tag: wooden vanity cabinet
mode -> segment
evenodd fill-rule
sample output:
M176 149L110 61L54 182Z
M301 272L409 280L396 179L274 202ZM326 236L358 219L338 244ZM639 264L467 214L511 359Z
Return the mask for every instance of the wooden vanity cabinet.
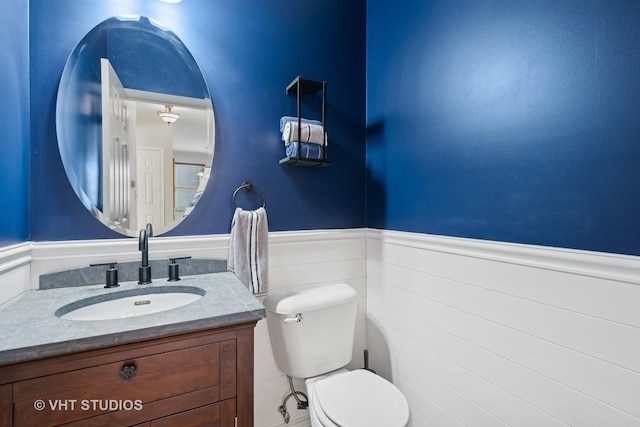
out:
M164 427L168 426L253 427L253 330L255 322L75 353L10 365L0 366L0 427L65 426L135 426Z

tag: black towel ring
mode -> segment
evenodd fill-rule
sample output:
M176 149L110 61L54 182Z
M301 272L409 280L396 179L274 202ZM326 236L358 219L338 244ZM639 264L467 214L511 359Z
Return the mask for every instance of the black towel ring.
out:
M236 197L239 191L241 190L245 192L255 190L259 193L263 201L262 205L262 209L266 207L266 196L259 188L255 186L249 181L244 181L242 185L235 190L232 196L232 200L234 208L238 208L236 201Z

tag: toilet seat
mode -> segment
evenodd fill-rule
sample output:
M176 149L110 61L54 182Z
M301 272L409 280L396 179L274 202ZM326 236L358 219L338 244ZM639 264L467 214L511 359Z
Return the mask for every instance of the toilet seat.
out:
M403 427L409 422L409 410L407 402L403 394L391 383L381 377L366 370L353 370L330 375L313 383L312 404L319 419L323 425L346 427Z
M311 424L312 427L340 427L332 421L325 415L317 398L317 394L315 391L315 385L307 390L308 394L309 402L309 412Z

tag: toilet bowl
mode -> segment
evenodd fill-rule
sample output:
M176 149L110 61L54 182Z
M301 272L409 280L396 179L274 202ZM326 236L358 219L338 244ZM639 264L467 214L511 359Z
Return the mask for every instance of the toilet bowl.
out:
M309 413L312 427L403 427L407 425L409 418L409 408L406 400L402 393L391 383L379 376L366 370L360 370L348 371L343 369L336 372L318 377L307 379L305 383L309 400Z

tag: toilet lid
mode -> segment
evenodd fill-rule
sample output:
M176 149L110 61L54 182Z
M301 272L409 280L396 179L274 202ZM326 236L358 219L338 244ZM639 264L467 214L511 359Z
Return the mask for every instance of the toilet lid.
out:
M317 382L316 387L317 398L324 413L336 424L343 427L402 427L407 424L409 416L409 410L407 402L403 394L391 383L381 377L366 370L356 370L334 375Z

